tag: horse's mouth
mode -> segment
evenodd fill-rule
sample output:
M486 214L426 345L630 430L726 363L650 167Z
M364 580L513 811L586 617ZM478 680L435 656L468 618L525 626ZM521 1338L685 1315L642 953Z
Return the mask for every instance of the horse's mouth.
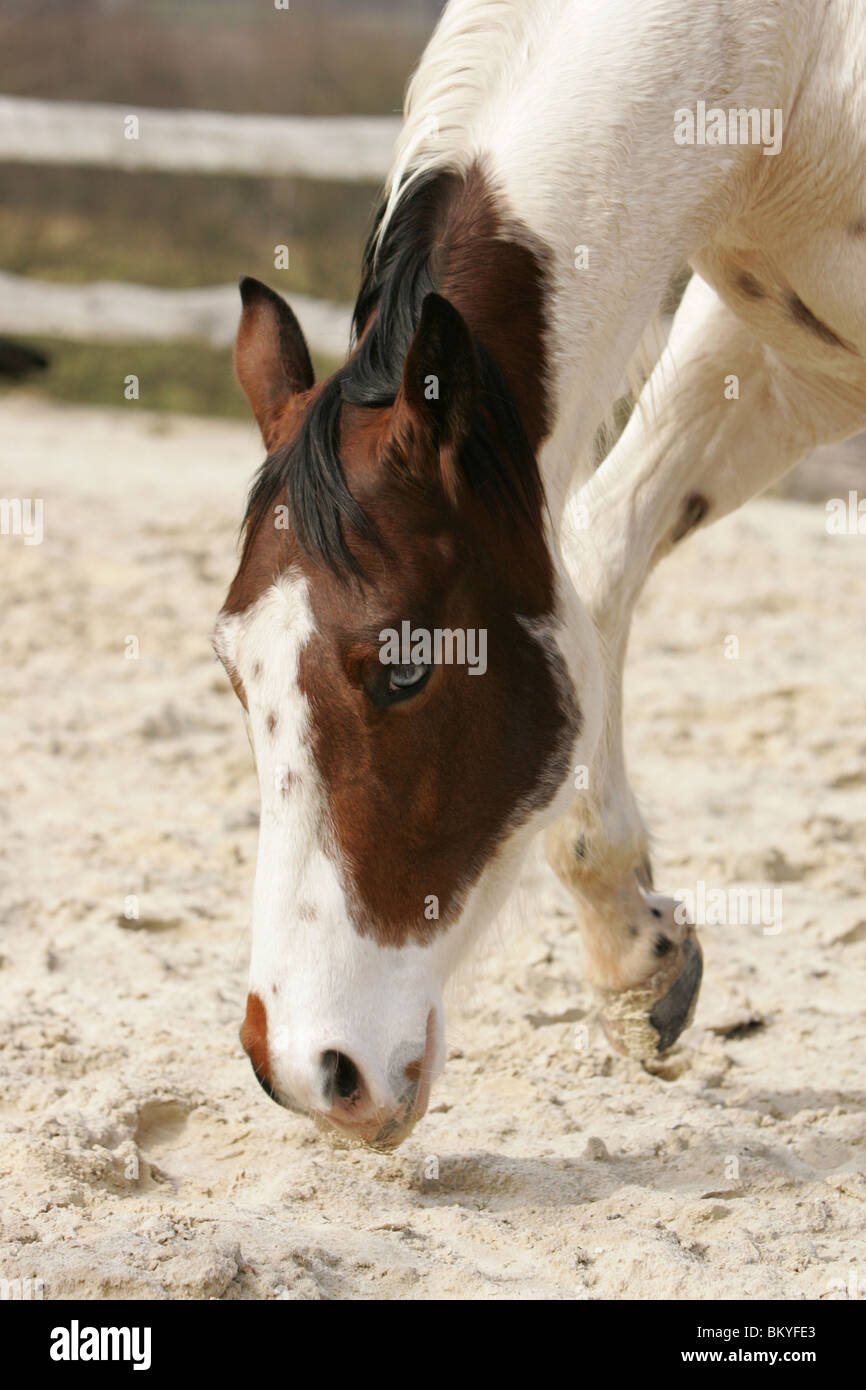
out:
M316 1120L321 1130L334 1139L340 1138L357 1142L375 1152L392 1152L404 1141L423 1117L428 1107L432 1082L432 1064L436 1038L436 1013L432 1008L428 1014L424 1057L409 1068L410 1082L396 1111L390 1114L378 1114L361 1121L354 1121L350 1116L316 1115Z
M313 1116L320 1131L334 1141L347 1141L377 1152L391 1152L405 1140L423 1114L417 1103L417 1087L413 1086L396 1113L384 1118L379 1116L363 1121L353 1121L348 1118L337 1118L319 1113Z

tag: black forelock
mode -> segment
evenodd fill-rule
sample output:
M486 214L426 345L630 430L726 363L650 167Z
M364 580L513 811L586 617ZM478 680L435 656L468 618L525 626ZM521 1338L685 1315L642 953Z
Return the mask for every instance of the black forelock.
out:
M381 203L364 251L362 281L352 318L353 353L317 394L296 436L268 456L253 482L245 517L248 541L279 496L284 495L295 534L306 551L338 575L360 574L360 568L346 541L346 527L367 540L377 540L372 522L349 491L340 459L340 420L343 403L378 408L392 405L400 388L404 362L416 330L425 296L438 288L435 266L437 247L449 206L465 182L463 176L439 169L416 178L406 195L399 201L380 237L385 204ZM539 522L544 496L535 458L513 396L491 352L474 336L482 403L460 457L468 483L492 505L516 507L528 520Z

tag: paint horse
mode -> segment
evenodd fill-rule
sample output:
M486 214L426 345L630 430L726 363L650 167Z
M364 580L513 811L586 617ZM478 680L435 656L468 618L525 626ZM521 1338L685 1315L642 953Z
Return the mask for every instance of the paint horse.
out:
M404 131L365 255L348 360L317 384L299 324L278 294L245 278L235 364L268 451L249 498L240 565L217 623L215 643L248 716L262 796L248 1000L241 1038L260 1083L277 1102L380 1149L398 1144L422 1114L445 1057L442 990L457 961L505 902L529 843L544 830L549 861L575 897L585 965L612 1045L639 1059L669 1048L692 1017L701 977L701 948L673 900L654 891L646 831L627 780L622 741L621 680L632 610L651 567L690 532L725 515L786 471L805 451L866 427L866 0L725 0L703 7L675 0L451 0L409 86ZM694 269L663 352L619 441L595 469L592 441L672 277L687 262ZM381 633L414 630L486 633L485 672L400 650L382 662Z

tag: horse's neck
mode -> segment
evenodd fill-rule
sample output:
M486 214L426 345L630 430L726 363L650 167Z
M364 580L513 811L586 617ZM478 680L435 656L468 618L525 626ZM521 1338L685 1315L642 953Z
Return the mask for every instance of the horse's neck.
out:
M427 160L467 164L480 157L510 211L549 248L551 291L546 309L553 428L541 458L551 509L558 512L579 459L624 378L629 361L672 273L712 235L742 200L749 162L761 156L753 147L684 147L674 141L674 111L705 101L707 106L779 108L794 90L800 57L786 40L785 16L796 10L794 29L806 29L799 0L734 0L704 8L685 0L514 0L452 0L414 78L396 170Z

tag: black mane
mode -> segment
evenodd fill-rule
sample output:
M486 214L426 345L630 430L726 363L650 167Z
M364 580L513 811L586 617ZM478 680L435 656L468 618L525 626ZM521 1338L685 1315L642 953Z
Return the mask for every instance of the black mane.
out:
M441 169L417 178L395 209L380 240L384 203L380 206L364 251L362 282L351 321L354 352L318 394L296 437L270 454L254 479L246 510L247 542L278 497L285 496L296 536L307 552L339 575L359 573L359 567L346 542L346 527L368 540L376 540L371 521L348 490L340 459L340 412L344 402L364 407L391 406L400 388L404 361L419 321L424 297L434 289L449 297L437 274L449 212L467 182L463 176ZM518 511L529 522L539 525L544 495L535 457L513 396L491 352L474 335L482 402L460 458L468 484L498 510Z

